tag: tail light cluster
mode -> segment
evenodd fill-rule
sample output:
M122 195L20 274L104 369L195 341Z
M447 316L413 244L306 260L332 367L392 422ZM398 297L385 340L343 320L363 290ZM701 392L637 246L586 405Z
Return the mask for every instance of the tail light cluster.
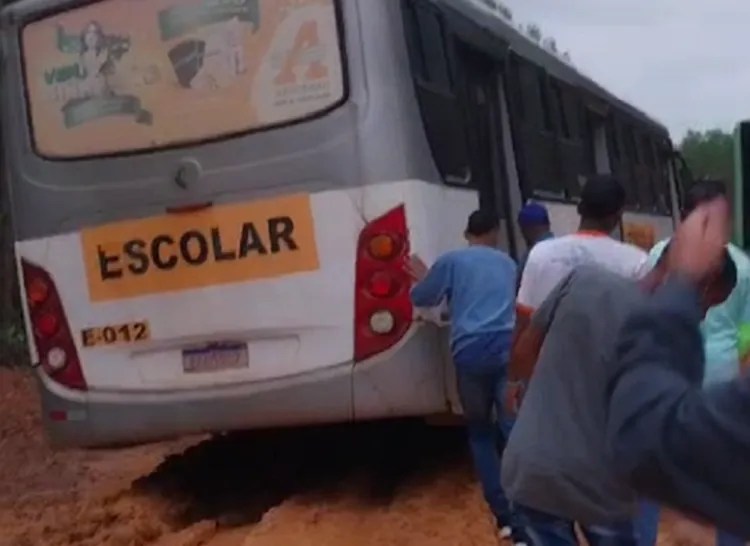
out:
M356 264L354 360L360 361L391 348L403 337L412 323L413 311L409 294L411 282L405 267L409 254L409 245L404 205L400 205L367 224L359 235Z
M58 292L48 272L40 267L22 259L21 262L33 339L43 369L48 376L65 387L78 390L86 390L87 386L82 371L78 354Z

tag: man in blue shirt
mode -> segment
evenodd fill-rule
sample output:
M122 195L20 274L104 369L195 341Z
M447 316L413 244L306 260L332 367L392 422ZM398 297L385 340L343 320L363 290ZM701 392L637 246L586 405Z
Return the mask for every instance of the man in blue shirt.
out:
M510 538L517 546L525 542L500 484L500 457L512 425L512 420L503 414L507 366L515 317L516 264L508 255L497 249L499 225L494 215L481 210L470 214L465 234L469 247L444 253L429 269L416 255L411 257L411 272L416 282L411 291L412 302L417 307L434 307L447 300L451 323L451 348L456 369L459 396L467 426L470 446L485 498L494 515L501 538Z
M701 324L706 362L705 366L704 385L708 386L736 378L740 373L740 363L741 357L739 349L740 333L750 321L750 261L741 249L730 243L727 247L729 255L735 264L737 272L736 286L724 303L709 310ZM686 193L683 211L683 219L700 205L718 199L726 199L726 187L723 182L716 180L702 180L695 183ZM639 525L640 546L652 546L656 543L659 517L659 507L655 503L643 502ZM743 546L744 541L720 530L717 534L716 546ZM649 254L649 260L653 265L659 260L670 239L666 239L656 244Z

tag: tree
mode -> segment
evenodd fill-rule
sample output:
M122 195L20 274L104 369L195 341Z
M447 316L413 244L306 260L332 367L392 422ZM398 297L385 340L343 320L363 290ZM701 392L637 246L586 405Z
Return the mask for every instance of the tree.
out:
M543 43L544 47L550 51L555 54L559 54L557 43L555 39L551 37L548 37L544 39Z
M567 51L561 52L554 37L545 37L539 25L533 23L529 23L525 25L521 24L517 24L517 28L530 39L540 46L554 55L569 63L571 62L571 54Z
M537 43L541 43L543 35L541 29L538 25L531 23L533 24L527 24L525 29L527 36Z
M680 143L679 148L695 178L706 177L720 178L731 185L734 176L733 141L733 135L720 129L714 129L705 131L689 130Z
M509 21L513 21L513 14L511 9L504 4L498 1L497 5L497 9L500 14Z

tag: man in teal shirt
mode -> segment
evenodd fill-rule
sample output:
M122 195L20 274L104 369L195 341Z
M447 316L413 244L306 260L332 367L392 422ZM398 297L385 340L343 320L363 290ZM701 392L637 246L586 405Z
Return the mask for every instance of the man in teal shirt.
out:
M741 372L741 361L746 355L740 352L748 349L740 338L746 337L750 324L750 260L741 249L730 243L728 247L729 255L735 263L737 274L736 286L724 303L709 310L701 326L705 353L704 386L725 382L736 378ZM713 200L718 197L726 197L726 186L720 180L703 180L694 184L686 194L682 217L684 218L699 205ZM647 501L642 504L639 524L640 546L654 546L656 542L659 518L659 506ZM720 530L717 534L716 546L744 546L744 541ZM667 239L656 244L650 252L649 259L652 266L656 264L669 240Z

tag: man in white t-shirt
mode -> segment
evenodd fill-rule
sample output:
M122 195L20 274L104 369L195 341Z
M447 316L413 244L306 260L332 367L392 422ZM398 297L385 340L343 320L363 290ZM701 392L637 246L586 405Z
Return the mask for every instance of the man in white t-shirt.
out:
M577 209L580 217L579 229L575 233L539 242L529 253L519 285L516 303L517 315L513 339L517 340L528 325L530 317L560 281L565 278L576 267L583 264L596 265L627 278L642 278L650 269L648 254L638 247L614 239L610 235L620 224L626 197L625 187L613 176L606 173L589 177L583 187ZM533 370L514 369L512 360L508 381L527 382Z
M613 272L630 278L642 276L648 269L648 255L642 250L632 245L613 239L610 235L620 223L626 195L624 187L612 175L597 175L589 178L582 189L578 212L580 216L579 228L576 233L540 242L534 246L528 257L521 279L517 300L519 315L527 318L546 298L553 288L577 266L583 264L599 265Z

